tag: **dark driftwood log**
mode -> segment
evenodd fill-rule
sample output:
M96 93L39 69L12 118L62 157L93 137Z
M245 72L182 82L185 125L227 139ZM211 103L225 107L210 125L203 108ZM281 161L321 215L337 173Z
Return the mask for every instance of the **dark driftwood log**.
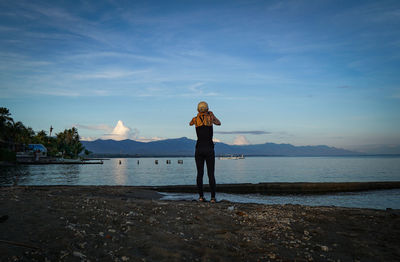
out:
M33 249L40 249L40 248L29 244L18 242L11 241L5 240L1 240L0 238L0 242L3 243L9 244L11 245L25 247Z

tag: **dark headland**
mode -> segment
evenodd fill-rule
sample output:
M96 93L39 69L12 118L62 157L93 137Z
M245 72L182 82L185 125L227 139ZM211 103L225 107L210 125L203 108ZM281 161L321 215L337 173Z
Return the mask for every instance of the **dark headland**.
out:
M156 191L140 189L135 187L107 186L20 186L16 187L0 187L0 247L1 261L398 261L400 257L400 212L396 210L382 210L330 207L313 207L297 205L269 205L232 203L223 201L215 204L189 201L162 201Z

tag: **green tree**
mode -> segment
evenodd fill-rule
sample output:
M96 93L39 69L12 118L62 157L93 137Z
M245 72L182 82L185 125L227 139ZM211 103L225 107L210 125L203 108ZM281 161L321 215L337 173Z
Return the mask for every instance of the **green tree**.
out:
M9 122L13 122L13 118L11 116L11 112L10 114L9 109L2 107L0 107L0 123L3 124Z
M57 142L58 150L64 154L62 155L68 158L77 158L80 153L84 150L84 148L80 141L80 137L79 136L78 131L74 126L73 128L64 130L63 132L56 134L57 138Z
M87 157L88 156L91 154L92 154L92 152L86 149L85 148L84 153Z
M49 137L44 130L35 133L30 127L26 127L21 121L15 122L14 121L8 109L0 106L0 143L1 155L6 155L4 154L13 153L15 158L15 151L24 150L29 143L43 144L47 148L48 156L56 156L61 151L66 158L77 158L80 153L85 149L81 143L78 131L75 127L69 129L65 129L63 132L56 134L56 137ZM1 156L0 160L4 158Z
M48 141L48 137L45 131L43 130L40 131L35 135L34 140L35 143L46 145Z
M57 140L56 138L47 136L46 131L42 130L36 133L36 134L33 138L33 143L38 144L43 144L47 149L47 155L50 156L56 156L59 151L58 150Z
M32 142L33 136L34 136L34 132L31 127L26 127L22 122L18 121L18 122L12 124L10 128L9 139L14 145L14 151L23 150L23 147Z
M0 108L0 139L6 142L7 142L10 140L11 126L13 125L14 121L12 117L11 118L11 114L7 108L1 107Z

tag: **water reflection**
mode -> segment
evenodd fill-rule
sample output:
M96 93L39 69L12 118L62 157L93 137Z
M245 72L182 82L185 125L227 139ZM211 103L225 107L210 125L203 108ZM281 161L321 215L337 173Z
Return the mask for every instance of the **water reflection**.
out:
M62 184L73 185L78 184L79 178L81 171L81 165L23 165L21 166L9 167L0 169L1 174L0 179L0 185L51 185Z
M128 162L125 160L127 159L116 159L113 164L114 164L113 172L113 176L114 184L119 185L126 185L127 178L128 174Z
M17 166L14 166L10 167L0 167L0 185L7 185L5 186L13 185L17 185L25 180L29 176L29 172L26 167L22 166L23 167Z
M241 160L216 160L216 175L217 184L228 183L290 182L355 182L378 181L400 181L400 158L367 158L363 157L353 158L343 158L325 157L321 158L279 157L251 157ZM191 185L195 184L196 174L196 166L193 158L168 158L172 163L166 164L166 158L140 158L140 165L135 158L131 159L125 158L106 160L103 165L48 165L36 166L0 167L0 185L13 185L18 177L17 185L131 185L135 186L144 185L173 185L184 184ZM208 183L207 175L205 174L203 183ZM183 164L177 164L179 159L183 159ZM158 159L159 165L154 163Z
M64 181L68 184L75 185L79 180L81 165L56 165L57 168L54 171L54 180L58 182L59 181ZM60 173L60 176L56 175Z

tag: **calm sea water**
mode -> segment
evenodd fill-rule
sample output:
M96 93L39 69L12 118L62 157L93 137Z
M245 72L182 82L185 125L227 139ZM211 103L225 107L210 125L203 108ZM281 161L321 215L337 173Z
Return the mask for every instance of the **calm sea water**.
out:
M216 160L216 177L217 183L248 183L271 182L356 182L379 181L400 181L400 157L250 157L243 160ZM146 185L168 185L195 184L196 171L194 158L116 158L104 161L104 165L62 165L22 166L15 168L1 168L0 185L11 185L15 183L19 185L129 185L133 186ZM368 192L339 194L320 196L279 196L239 195L219 194L219 198L239 202L274 203L293 203L315 205L331 205L379 208L400 208L400 190L385 190ZM196 195L178 194L168 194L165 199L195 199ZM167 164L165 160L171 160L171 164ZM183 164L178 164L178 160L183 160ZM205 183L209 182L205 174ZM158 166L154 163L158 159Z

